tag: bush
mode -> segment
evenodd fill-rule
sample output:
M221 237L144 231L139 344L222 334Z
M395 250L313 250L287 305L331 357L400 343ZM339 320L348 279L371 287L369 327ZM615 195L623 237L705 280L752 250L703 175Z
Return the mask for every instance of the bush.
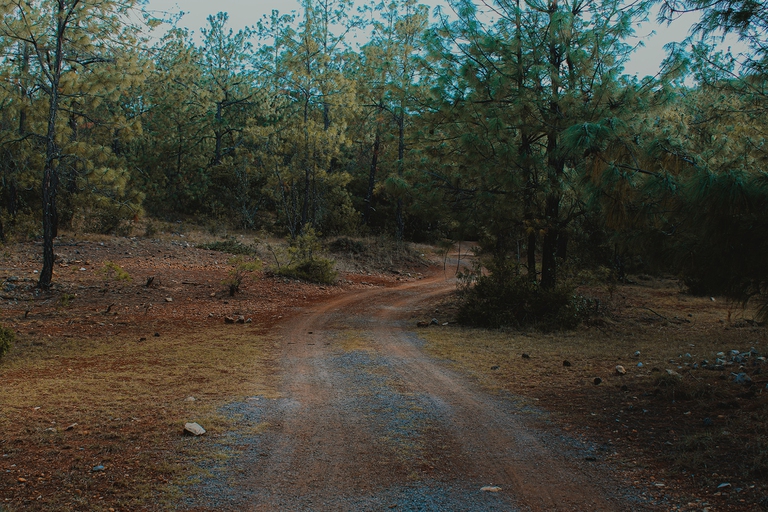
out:
M224 241L211 242L211 243L198 245L197 247L203 249L228 253L236 255L252 255L256 252L254 246L243 244L233 238L230 238Z
M576 327L593 307L589 300L575 294L573 286L562 284L551 290L542 289L537 283L530 280L527 276L508 269L501 271L492 271L490 275L480 275L479 271L472 275L463 275L464 284L460 294L461 300L457 320L466 325L489 328L534 326L543 329L566 329Z
M229 292L230 296L234 296L238 292L243 281L248 274L261 269L262 264L260 260L256 259L246 259L243 255L239 255L232 258L228 261L233 267L229 272L229 277L221 283L229 287Z
M339 274L334 270L335 261L324 258L316 258L311 260L304 260L279 268L275 273L281 276L294 278L322 284L333 284L336 280Z
M0 359L11 349L12 344L15 340L15 333L10 329L0 326Z
M297 237L288 251L291 260L285 265L280 266L273 272L277 275L305 280L321 284L334 284L339 274L334 270L335 262L330 259L316 256L321 247L316 232L310 228L303 234Z

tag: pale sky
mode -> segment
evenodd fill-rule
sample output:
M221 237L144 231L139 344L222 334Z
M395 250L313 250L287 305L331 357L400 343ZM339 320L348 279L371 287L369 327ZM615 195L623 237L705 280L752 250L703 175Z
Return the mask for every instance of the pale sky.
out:
M299 0L214 0L149 0L148 8L152 10L172 12L183 11L187 13L182 19L181 25L199 33L199 29L207 24L207 17L221 11L229 13L230 27L237 30L246 26L253 26L263 15L268 14L275 8L284 15L299 8ZM643 77L656 74L665 55L663 47L667 43L684 39L688 34L689 25L696 20L690 17L677 20L671 27L659 26L652 20L644 24L636 30L637 36L642 38L645 46L636 51L625 71ZM441 0L431 0L423 2L429 5L438 5ZM653 30L657 34L647 37Z

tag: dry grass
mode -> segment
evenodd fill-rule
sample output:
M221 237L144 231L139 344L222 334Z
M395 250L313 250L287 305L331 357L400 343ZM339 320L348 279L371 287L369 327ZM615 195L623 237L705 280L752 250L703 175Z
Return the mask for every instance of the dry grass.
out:
M211 437L227 431L232 421L217 412L222 404L254 395L274 396L273 373L273 342L246 329L225 333L210 329L193 333L149 338L140 342L135 339L49 339L40 347L39 342L17 345L0 369L4 392L0 396L0 428L4 433L0 446L4 465L12 468L0 487L0 503L12 510L88 509L163 507L175 499L184 473L183 462L206 453L208 444L181 437L184 422L195 421L204 426ZM50 473L45 469L65 465L70 471ZM100 464L104 471L91 471Z
M768 356L768 332L749 321L750 312L717 299L686 296L673 281L644 278L634 285L619 286L612 299L603 296L611 314L573 331L556 333L497 331L451 327L419 331L427 341L427 350L471 376L488 389L533 400L543 408L549 410L562 426L594 440L596 444L610 447L605 458L676 481L690 492L718 501L725 510L748 510L768 494L765 478L768 474L768 390L768 365L753 358L742 365L727 366L724 372L693 368L704 360L714 363L719 352L756 350L763 356ZM757 384L750 389L733 383L731 373L748 372ZM731 482L730 492L716 489L721 482ZM627 372L623 377L616 373L616 365L623 365ZM677 372L679 376L670 376L666 370ZM598 386L593 383L598 376L602 381Z

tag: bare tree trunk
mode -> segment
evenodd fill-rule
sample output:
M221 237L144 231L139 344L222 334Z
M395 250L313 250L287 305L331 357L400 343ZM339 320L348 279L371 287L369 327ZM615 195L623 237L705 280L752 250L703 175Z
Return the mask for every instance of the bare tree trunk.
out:
M378 158L379 156L381 139L379 127L377 125L375 136L372 159L369 174L368 187L365 202L365 209L363 217L363 221L365 225L369 225L372 208L373 194L375 186L375 181L378 165Z
M49 101L48 123L46 137L46 155L42 186L43 212L43 265L38 283L38 287L44 290L49 289L51 285L54 259L54 239L57 235L57 215L56 200L58 181L58 166L59 150L56 143L56 121L59 105L59 88L63 58L63 45L67 19L64 0L58 0L57 11L57 17L56 42L53 67L51 71L51 87Z

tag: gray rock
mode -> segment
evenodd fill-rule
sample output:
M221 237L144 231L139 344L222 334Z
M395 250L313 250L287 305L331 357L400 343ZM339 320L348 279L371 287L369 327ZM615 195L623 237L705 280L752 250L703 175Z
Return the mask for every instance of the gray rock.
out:
M98 465L94 467L93 467L91 471L94 472L100 472L105 470L105 467L102 465Z
M621 376L625 375L627 372L625 368L621 365L617 365L615 368L616 373Z
M229 324L233 324L235 323L235 319L233 317L227 316L224 319L225 323Z
M748 374L747 374L743 372L737 374L733 373L732 372L733 379L736 384L745 385L749 385L753 382L751 378Z
M245 317L243 315L239 315L237 319L237 323L240 324L244 324L245 322Z
M644 366L645 365L641 362L638 362L637 365L638 368L643 368Z
M435 318L432 318L431 323L430 321L431 325L439 325L439 321Z
M185 424L184 431L184 435L200 436L206 433L206 430L201 426L197 423L191 422Z
M637 351L632 355L637 358L638 357L640 357L641 353L639 350Z

